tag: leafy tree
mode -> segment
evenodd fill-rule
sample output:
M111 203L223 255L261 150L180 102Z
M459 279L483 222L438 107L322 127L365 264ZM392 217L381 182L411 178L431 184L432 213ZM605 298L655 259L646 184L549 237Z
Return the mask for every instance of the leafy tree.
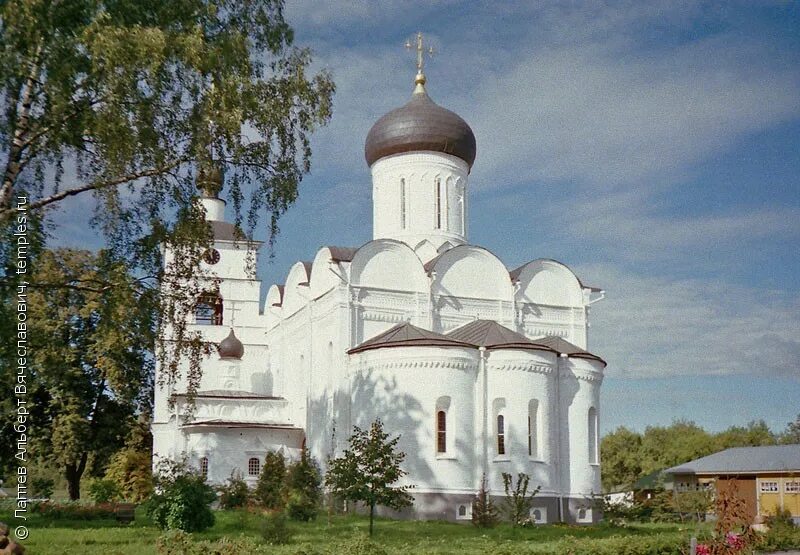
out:
M283 495L286 473L285 459L282 453L270 451L266 454L264 463L262 467L258 482L255 489L254 496L259 503L267 509L272 510L282 509L286 503Z
M783 444L800 444L800 414L798 414L797 419L793 422L789 422L784 432L780 436L780 442Z
M481 482L481 487L474 499L472 503L472 515L471 519L474 526L481 528L490 528L495 526L498 521L498 515L497 510L494 504L491 500L487 486L487 481L484 473Z
M286 507L288 515L292 520L309 521L316 518L321 497L321 478L319 468L317 464L305 448L302 451L300 460L289 466L286 476L286 496L287 502Z
M775 445L777 441L775 436L763 420L749 422L746 426L732 426L726 430L716 434L714 438L716 446L716 450L723 450L732 447L754 446Z
M80 498L80 480L88 468L94 476L101 476L113 453L122 446L137 413L149 411L152 388L152 358L150 353L155 331L153 290L142 288L121 262L113 258L107 250L96 255L85 251L63 249L42 252L34 271L29 298L29 363L32 425L37 431L32 443L38 456L52 459L63 468L70 499ZM48 284L68 284L55 294Z
M160 278L163 292L159 316L175 341L160 343L154 351L164 370L165 385L177 383L183 371L177 361L188 359L188 387L190 394L198 385L200 360L211 351L200 334L186 329L187 314L196 299L196 273L201 255L212 236L196 203L195 183L218 171L223 173L238 229L246 239L263 220L272 245L280 216L296 199L300 180L311 168L310 134L330 119L334 86L327 72L310 73L311 53L294 45L293 31L284 18L282 0L232 2L225 0L122 1L100 0L10 0L0 4L0 182L0 223L9 220L18 195L25 193L31 215L43 219L45 209L71 197L93 195L95 216L86 222L104 233L110 250L139 275ZM91 433L78 418L60 424L68 439ZM178 254L165 271L159 246L167 244ZM51 290L68 289L75 283L50 281Z
M33 497L43 499L48 499L52 497L54 490L54 486L55 484L53 479L45 477L36 477L31 480L31 486Z
M640 477L642 469L641 453L642 435L620 426L617 430L603 437L600 447L602 466L602 484L605 491L611 491L619 487L630 487Z
M379 419L371 424L370 430L363 430L355 425L349 441L350 447L344 451L342 456L329 461L329 469L326 475L326 483L334 493L348 500L365 502L370 508L370 537L373 532L374 513L376 505L386 506L398 510L411 505L414 498L407 492L412 486L391 486L408 473L400 468L406 454L395 450L400 436L390 440L388 434L384 432L382 423Z
M178 529L187 532L201 531L213 526L215 519L209 505L217 498L212 487L206 483L205 478L199 471L188 466L185 461L175 461L165 459L158 462L154 479L156 492L145 505L147 515L161 529Z
M113 455L106 471L105 478L113 482L117 487L123 500L134 503L141 503L152 495L153 485L151 451L152 453L152 437L150 431L150 423L146 415L140 415L139 419L130 431L124 447Z
M535 496L541 489L541 485L537 486L529 495L528 492L530 477L524 473L518 473L515 485L513 476L509 473L502 472L502 476L506 498L503 505L503 510L513 526L519 526L530 520L530 512L533 506L533 500Z
M668 427L655 426L646 428L642 440L641 452L642 464L642 473L646 474L714 453L715 449L712 435L692 422L682 421L677 421Z

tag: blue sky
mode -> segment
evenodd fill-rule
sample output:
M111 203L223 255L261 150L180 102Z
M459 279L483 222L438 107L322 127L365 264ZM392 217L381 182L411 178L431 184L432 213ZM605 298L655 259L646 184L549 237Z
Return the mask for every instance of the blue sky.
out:
M309 2L289 2L285 13L296 31L296 43L313 48L316 67L330 69L337 84L333 121L313 138L313 171L301 185L300 198L284 218L272 261L263 255L259 274L266 284L281 282L293 261L311 258L321 244L359 245L371 238L371 184L362 149L367 130L381 114L408 101L412 88L414 61L402 44L419 29L430 37L438 51L426 68L429 94L436 102L459 113L474 129L479 152L470 179L470 240L495 252L511 268L538 257L556 258L570 265L585 283L605 288L607 299L593 306L590 348L610 361L603 389L602 426L606 432L622 424L637 430L683 417L713 430L762 418L777 431L800 412L800 248L800 4L793 2L539 2L535 3L421 2ZM60 213L63 245L95 245L95 238L68 216L89 200L67 204Z

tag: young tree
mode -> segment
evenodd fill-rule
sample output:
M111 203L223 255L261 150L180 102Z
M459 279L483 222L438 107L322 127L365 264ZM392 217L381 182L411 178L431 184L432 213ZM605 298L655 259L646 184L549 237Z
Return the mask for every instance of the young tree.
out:
M800 444L800 415L799 413L795 421L787 423L787 426L785 430L780 436L780 442L783 444Z
M286 473L285 459L282 453L278 452L269 451L266 455L255 491L254 496L261 505L267 509L272 510L278 510L283 508L285 504L285 500L283 495Z
M287 511L289 517L294 520L309 521L316 518L321 497L321 480L319 466L305 447L302 451L300 460L290 465L287 472L285 485L286 489Z
M489 528L493 527L497 524L498 518L497 510L493 502L491 501L487 487L487 480L484 473L481 482L481 487L474 499L472 503L472 515L471 519L474 526L481 528Z
M350 448L345 450L342 456L329 461L329 469L326 475L326 483L334 493L348 500L363 502L369 506L370 512L369 536L373 533L374 512L377 504L398 510L411 505L414 499L407 491L413 486L391 486L407 474L400 466L405 457L405 453L395 450L400 436L390 440L388 434L384 432L382 423L379 419L371 424L370 430L363 430L356 426L349 440Z
M85 251L64 249L43 252L32 275L37 287L31 288L29 298L29 357L31 422L36 432L33 442L37 456L51 459L62 466L71 500L80 498L80 480L88 468L94 476L101 476L113 453L122 447L137 414L149 412L152 387L152 359L150 352L155 331L154 292L140 287L140 282L129 273L123 264L104 250L96 255ZM71 285L66 288L58 288L58 294L48 287L50 283Z
M503 508L508 518L514 526L521 525L530 519L530 512L533 506L533 502L534 496L541 490L541 485L537 486L529 495L528 492L530 477L524 473L518 473L515 485L512 474L503 472L502 477L506 496L504 502Z

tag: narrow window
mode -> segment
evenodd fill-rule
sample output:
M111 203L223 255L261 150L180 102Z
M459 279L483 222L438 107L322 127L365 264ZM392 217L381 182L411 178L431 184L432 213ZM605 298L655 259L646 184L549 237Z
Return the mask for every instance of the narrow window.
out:
M443 410L437 411L437 453L446 453L447 442L446 437L446 421L447 413Z
M200 464L200 471L203 478L207 478L208 477L209 467L209 459L206 457L202 457L199 462Z
M400 183L400 211L401 229L406 229L406 183L404 178L401 178Z
M497 451L498 455L504 455L506 451L505 450L505 436L504 421L504 417L502 414L497 416Z
M532 400L529 402L528 415L528 455L531 457L539 457L538 446L539 441L538 436L538 400Z
M435 208L436 212L436 222L435 229L441 229L441 210L442 206L441 189L441 181L438 177L436 180L435 194L436 196L436 204Z
M248 476L258 476L260 473L260 460L255 457L248 459Z
M461 517L465 517L467 514L467 510L466 505L460 505L458 511L458 515Z
M223 321L223 304L222 299L217 293L209 292L201 295L198 299L194 308L195 324L202 325L222 325Z
M598 425L597 410L593 407L588 410L588 436L589 462L592 464L598 464Z

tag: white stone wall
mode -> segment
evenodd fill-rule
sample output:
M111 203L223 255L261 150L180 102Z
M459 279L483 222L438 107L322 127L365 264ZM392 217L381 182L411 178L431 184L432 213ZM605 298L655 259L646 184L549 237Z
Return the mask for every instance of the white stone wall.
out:
M390 238L402 241L415 250L422 242L427 241L433 246L434 252L447 242L452 246L466 242L467 201L466 191L469 169L466 162L457 157L441 153L424 151L383 157L371 166L373 186L373 239ZM403 203L402 181L405 181L405 209L401 208ZM437 182L441 188L437 203ZM437 216L437 207L441 210Z

